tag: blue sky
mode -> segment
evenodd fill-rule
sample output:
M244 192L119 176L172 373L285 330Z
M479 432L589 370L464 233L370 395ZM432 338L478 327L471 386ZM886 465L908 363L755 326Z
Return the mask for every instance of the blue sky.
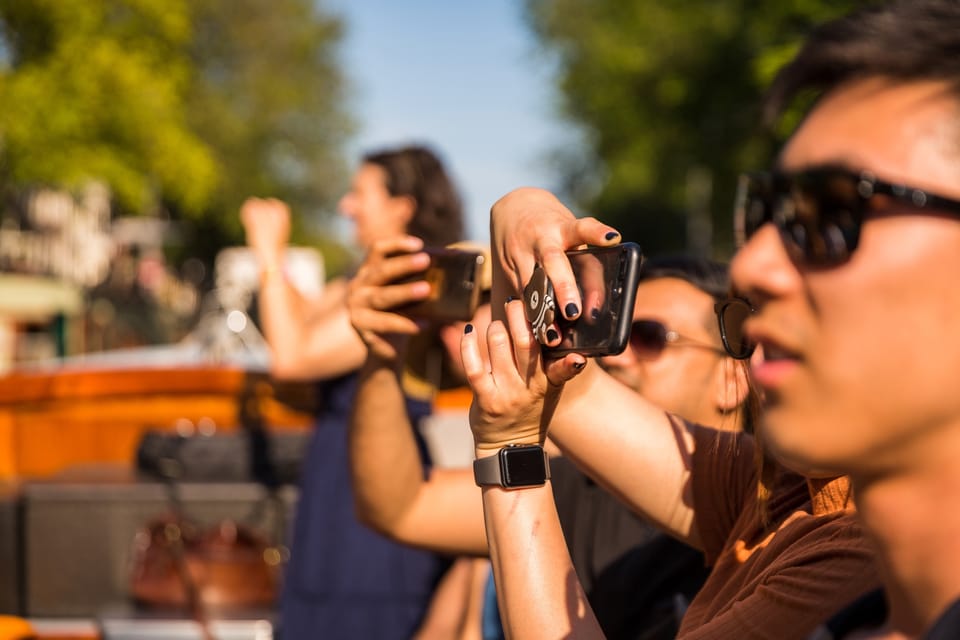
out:
M463 196L468 217L468 234L479 241L487 239L487 217L490 204L513 187L527 185L554 187L556 182L545 159L552 150L575 143L573 128L556 116L553 75L549 58L537 50L536 43L523 20L521 0L481 0L473 3L450 0L326 0L323 5L343 17L347 27L341 57L344 71L353 85L352 108L360 128L350 148L353 157L370 148L412 142L427 142L441 153L455 176Z

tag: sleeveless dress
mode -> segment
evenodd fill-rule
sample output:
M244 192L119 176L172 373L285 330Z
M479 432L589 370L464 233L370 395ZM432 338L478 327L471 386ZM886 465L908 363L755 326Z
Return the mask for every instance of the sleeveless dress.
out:
M332 639L407 640L419 626L438 580L449 565L448 558L393 542L362 525L355 517L348 459L347 434L350 413L357 384L357 374L321 382L321 409L302 468L300 491L293 527L290 558L281 595L278 637L282 640ZM414 426L431 411L428 403L407 399L407 412ZM425 447L418 431L417 436L423 460L428 460Z

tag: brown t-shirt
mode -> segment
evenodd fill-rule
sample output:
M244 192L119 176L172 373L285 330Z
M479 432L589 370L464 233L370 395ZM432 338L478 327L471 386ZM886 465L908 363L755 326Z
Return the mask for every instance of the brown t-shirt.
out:
M815 482L788 471L779 472L768 503L770 527L762 527L757 506L757 472L754 456L754 440L749 436L697 427L695 431L696 448L692 462L692 486L697 525L712 572L686 612L677 638L683 640L706 639L756 639L784 640L806 638L816 626L862 594L881 584L874 562L875 555L846 497L845 478Z

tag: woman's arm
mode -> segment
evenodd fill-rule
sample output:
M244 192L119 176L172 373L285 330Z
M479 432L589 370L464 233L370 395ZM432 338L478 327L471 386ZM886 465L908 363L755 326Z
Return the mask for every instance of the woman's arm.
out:
M557 515L551 486L548 479L544 485L515 489L483 487L483 500L487 535L496 583L501 619L508 637L600 637L602 633L574 571ZM487 332L489 367L481 356L476 334L469 330L464 336L461 347L466 375L476 394L470 416L479 459L494 455L506 444L542 444L562 382L575 374L585 363L583 356L572 354L553 364L555 383L548 382L539 365L539 346L532 338L518 301L507 305L508 320L513 333L513 342L501 321L493 322Z
M615 382L593 362L586 364L581 374L566 384L550 420L550 437L579 467L650 520L688 544L699 547L689 482L690 458L695 444L685 422L669 415L628 388ZM579 314L580 299L565 251L585 244L598 245L615 244L621 238L616 231L592 218L578 219L551 194L543 190L526 188L508 194L494 205L491 212L494 312L502 317L506 296L519 296L536 263L541 263L554 284L560 310L570 317L565 307L574 303ZM526 338L511 327L514 340ZM516 432L504 432L503 445Z
M283 273L283 259L290 232L290 216L288 207L280 200L251 198L246 201L241 210L241 219L245 228L248 243L260 262L261 274L258 310L264 334L271 351L271 374L280 379L321 379L334 377L357 369L365 358L365 347L351 327L346 307L346 284L341 281L330 282L318 300L304 299Z
M423 297L429 293L429 285L423 282L395 285L386 284L402 276L424 269L429 258L424 253L411 253L399 257L385 258L392 253L418 251L422 245L418 239L407 237L376 244L351 284L349 308L354 329L369 346L369 355L361 371L350 428L349 447L355 504L360 519L382 533L404 543L450 553L482 555L487 553L480 494L470 471L455 469L432 469L428 478L424 478L421 456L405 408L405 401L398 377L398 370L404 357L406 342L403 338L419 331L417 324L408 318L385 310Z

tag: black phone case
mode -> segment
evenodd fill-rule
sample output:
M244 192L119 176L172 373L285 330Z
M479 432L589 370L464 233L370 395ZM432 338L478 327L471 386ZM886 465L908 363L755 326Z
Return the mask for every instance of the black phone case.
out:
M561 334L561 343L554 347L543 346L543 350L552 357L576 352L588 357L620 354L626 347L630 336L636 292L643 260L642 250L636 243L629 242L609 247L591 247L587 249L566 252L572 266L576 265L578 255L613 256L611 271L605 270L603 279L606 303L594 314L587 308L580 276L578 281L584 306L579 317L573 321L567 320L555 310L555 299L552 285L541 269L536 270L524 292L527 309L527 317L533 326L534 334L541 343L545 342L545 333L551 322L555 322ZM537 309L531 307L532 295L541 301Z

